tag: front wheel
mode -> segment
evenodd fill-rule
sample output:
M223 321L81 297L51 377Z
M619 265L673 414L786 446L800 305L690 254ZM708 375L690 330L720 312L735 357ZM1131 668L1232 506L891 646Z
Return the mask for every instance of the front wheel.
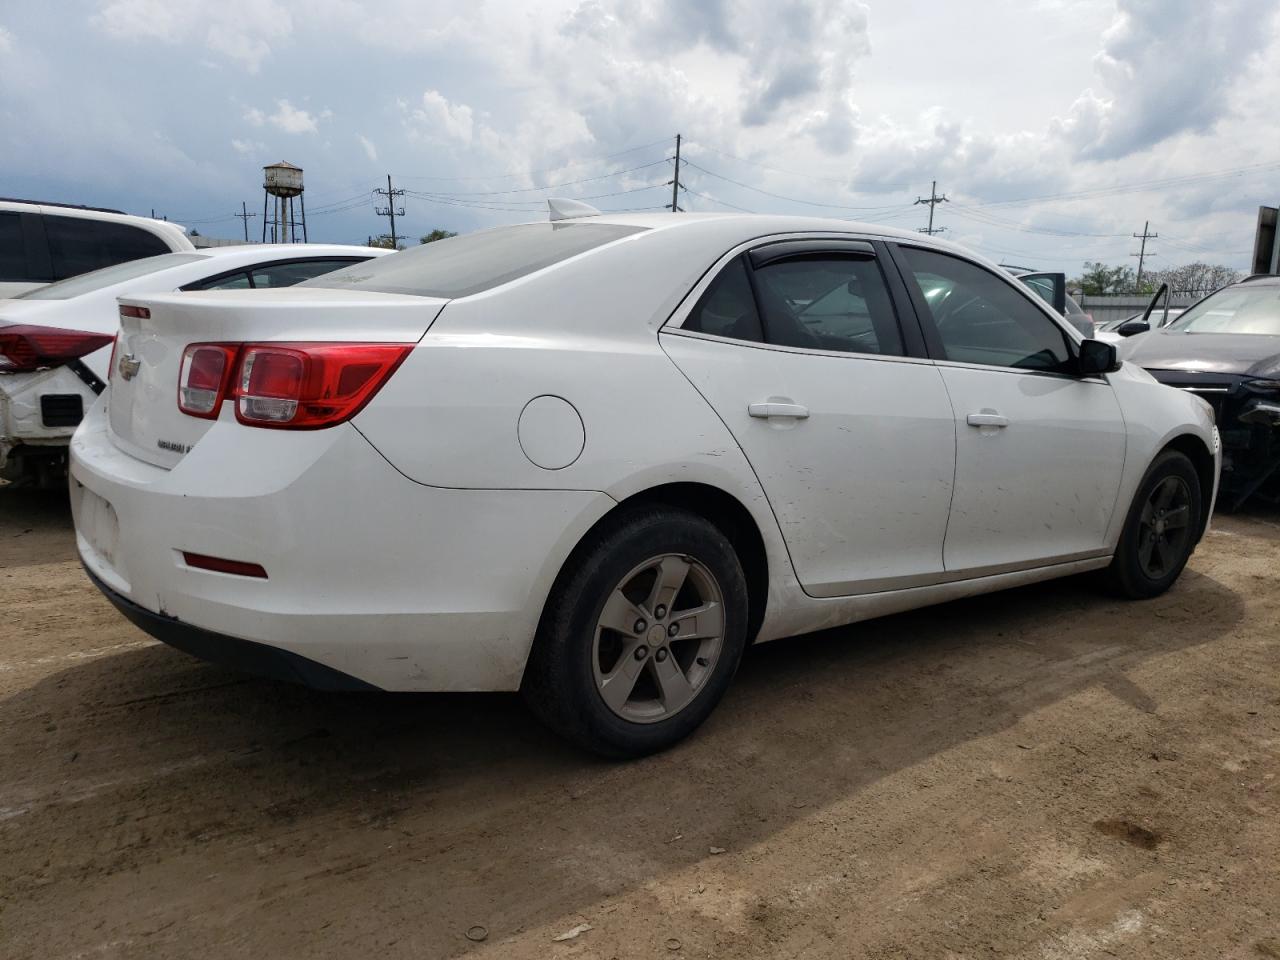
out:
M740 661L746 638L747 592L742 567L730 543L714 525L696 514L673 508L641 508L626 513L595 533L581 546L558 581L543 617L521 690L533 711L553 729L591 751L612 758L636 757L667 748L693 731L705 720L725 692Z
M1169 589L1181 573L1195 547L1201 526L1202 502L1199 478L1191 461L1182 453L1170 449L1155 459L1139 487L1129 512L1115 555L1105 575L1110 587L1121 596L1133 599L1156 597Z

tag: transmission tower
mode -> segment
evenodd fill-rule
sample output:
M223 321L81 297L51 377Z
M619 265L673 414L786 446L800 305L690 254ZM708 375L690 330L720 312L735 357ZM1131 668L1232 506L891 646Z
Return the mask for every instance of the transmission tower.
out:
M914 204L927 204L929 208L928 227L918 228L918 232L925 233L931 235L945 231L945 227L934 228L934 210L938 204L950 201L945 195L939 196L936 191L936 179L931 185L931 194L929 198L918 197Z
M247 204L242 200L242 214L233 215L243 220L245 242L248 244L249 240L247 220L251 218L256 218L258 214L249 214L247 211Z
M1141 234L1133 233L1133 237L1141 240L1140 250L1138 253L1129 255L1138 257L1139 261L1135 282L1135 292L1141 292L1142 286L1142 279L1146 254L1145 249L1147 240L1158 238L1158 234L1149 232L1149 221L1144 223L1144 229Z
M677 133L675 146L674 169L674 176L671 182L673 188L671 204L665 206L673 212L683 212L678 203L678 196L679 192L682 188L680 182L681 145L682 139L681 134Z
M387 207L374 209L378 216L388 216L390 223L390 233L393 249L398 249L398 240L396 232L395 216L405 216L405 210L403 206L396 208L396 198L404 196L405 191L401 189L393 189L391 176L387 175L387 190L377 189L373 192L378 195L387 197Z

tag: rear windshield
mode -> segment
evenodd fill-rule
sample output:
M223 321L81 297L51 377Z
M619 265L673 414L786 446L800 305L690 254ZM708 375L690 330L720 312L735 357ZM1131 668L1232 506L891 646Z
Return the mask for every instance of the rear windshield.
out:
M44 286L20 295L19 299L46 300L65 300L102 289L115 284L136 279L172 267L208 258L207 255L195 253L171 253L127 262L103 268Z
M299 284L304 287L325 287L456 299L485 291L648 228L599 223L549 222L500 227L430 243L345 268Z

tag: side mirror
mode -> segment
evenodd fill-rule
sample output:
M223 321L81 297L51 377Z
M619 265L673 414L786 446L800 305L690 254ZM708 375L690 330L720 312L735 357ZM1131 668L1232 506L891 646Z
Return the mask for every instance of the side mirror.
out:
M1122 324L1117 328L1116 333L1123 337L1129 337L1138 334L1150 331L1150 323L1146 320L1131 320Z
M1088 339L1080 343L1077 367L1079 374L1086 376L1097 375L1114 371L1119 368L1118 354L1114 344L1096 340Z

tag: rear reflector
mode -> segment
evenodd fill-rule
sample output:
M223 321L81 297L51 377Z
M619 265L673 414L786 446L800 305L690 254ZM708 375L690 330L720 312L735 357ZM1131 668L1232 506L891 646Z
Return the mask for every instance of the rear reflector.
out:
M178 404L181 411L193 416L211 419L217 418L238 351L238 344L192 344L185 348L180 368Z
M121 305L119 311L120 316L125 317L139 319L150 319L151 313L149 308L145 307L130 305Z
M182 555L187 566L195 568L247 577L266 579L268 574L261 565L254 563L225 559L183 551Z
M112 343L112 335L31 325L11 325L0 328L0 372L29 372L45 368L56 367L89 354Z

